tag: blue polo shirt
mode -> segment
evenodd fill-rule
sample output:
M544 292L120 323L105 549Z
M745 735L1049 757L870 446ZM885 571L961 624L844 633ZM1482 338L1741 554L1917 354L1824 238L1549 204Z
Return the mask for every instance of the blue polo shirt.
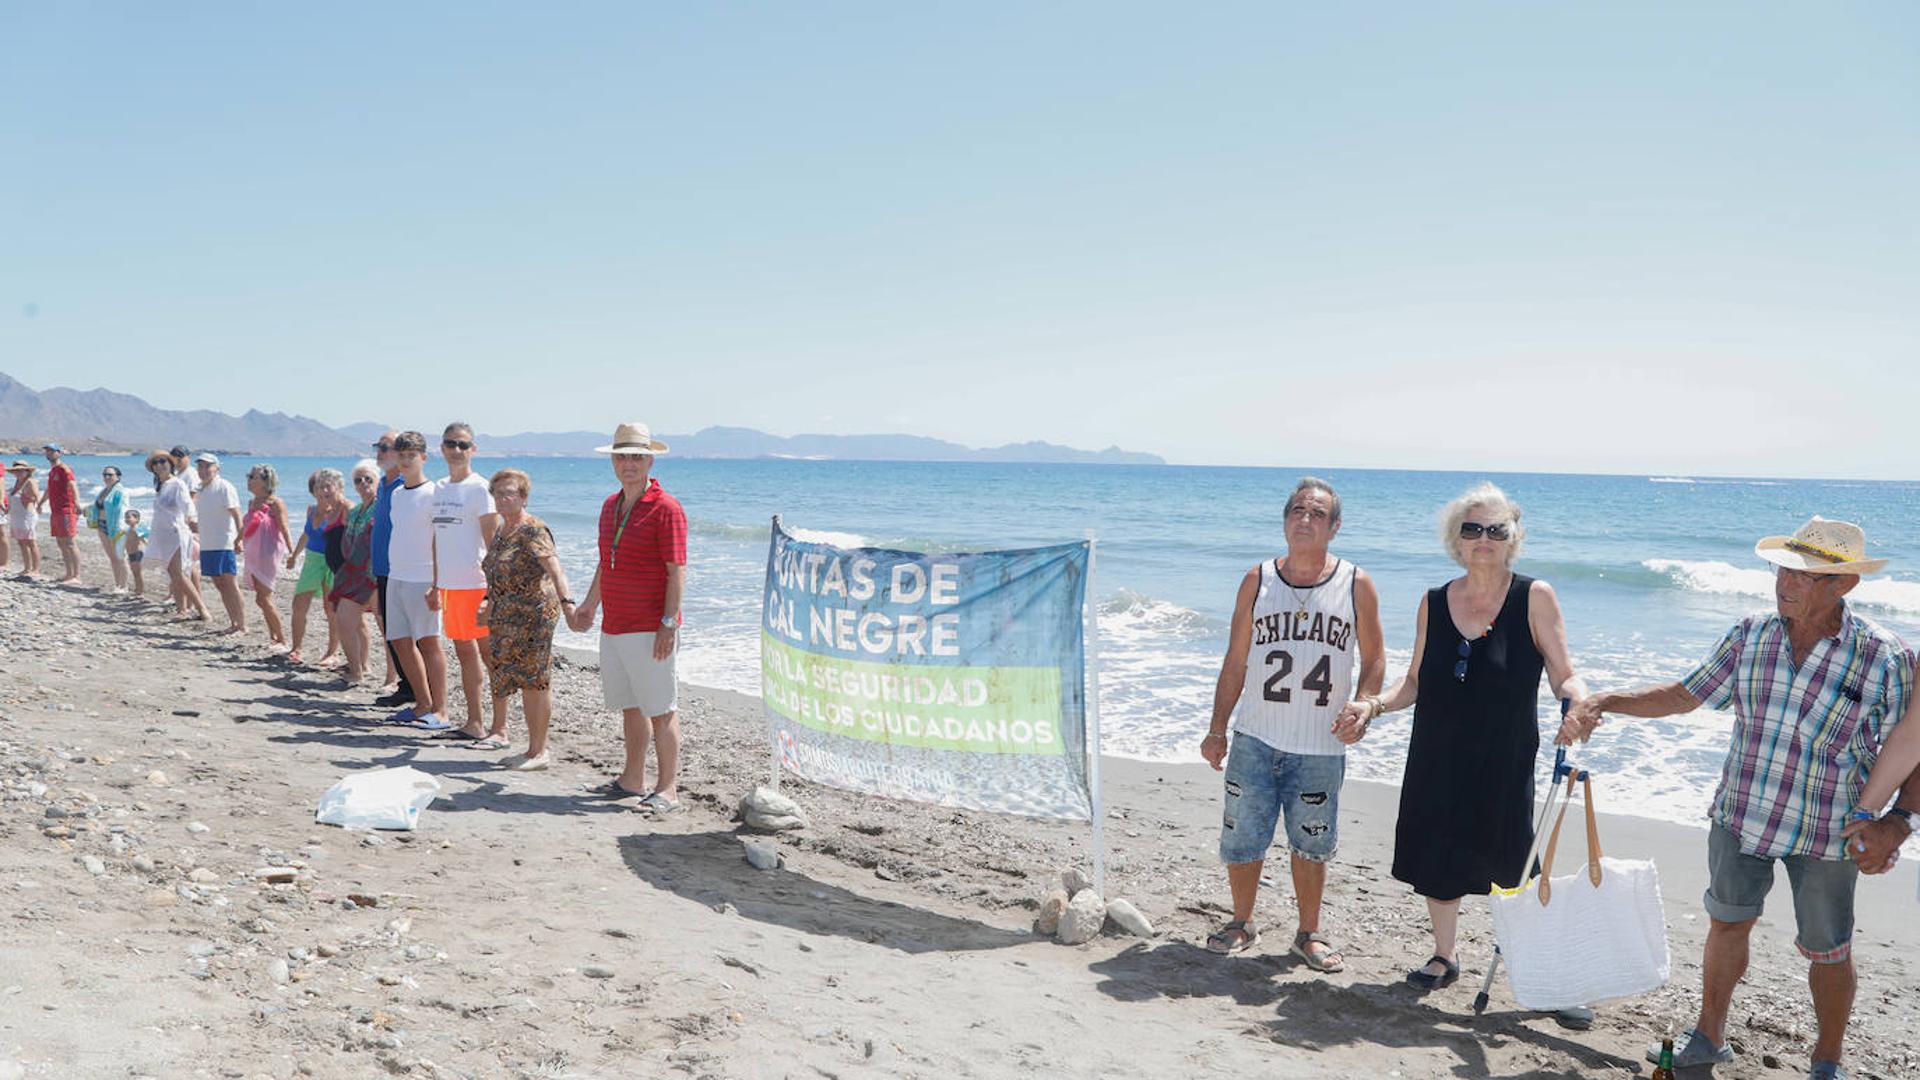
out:
M371 530L371 569L375 577L388 577L390 571L389 550L392 528L392 492L404 484L404 476L397 476L389 480L384 478L379 483Z

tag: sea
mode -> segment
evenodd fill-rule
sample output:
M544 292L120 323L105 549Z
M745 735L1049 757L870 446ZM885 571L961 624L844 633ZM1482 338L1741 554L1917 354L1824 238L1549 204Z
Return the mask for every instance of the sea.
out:
M1283 552L1282 507L1297 478L1311 471L1338 488L1345 514L1333 551L1371 572L1380 592L1391 682L1407 665L1422 592L1457 575L1438 534L1438 513L1448 500L1483 479L1496 483L1522 506L1527 536L1516 570L1550 582L1562 600L1575 664L1595 689L1621 688L1684 676L1740 616L1772 606L1772 573L1752 550L1763 535L1789 533L1813 514L1858 522L1891 566L1851 595L1858 611L1920 644L1920 483L1706 477L1456 473L1406 470L679 459L667 456L654 473L688 511L690 539L681 675L687 682L758 695L759 623L771 518L809 539L844 545L947 552L1044 545L1092 536L1096 542L1097 663L1103 752L1148 761L1197 762L1239 579L1249 567ZM1686 822L1702 821L1726 751L1731 716L1704 710L1660 721L1614 718L1574 758L1594 775L1600 809ZM592 578L597 508L617 485L605 458L481 458L480 472L515 466L533 478L530 511L549 522L576 593ZM1394 783L1402 774L1411 710L1382 717L1351 753L1348 775ZM348 459L236 458L224 464L237 486L255 459L275 465L295 520L307 504L304 479L318 466L350 467ZM70 458L90 497L108 461L123 468L135 506L151 503L151 482L134 458ZM1542 686L1543 776L1558 708ZM562 631L562 644L592 646L592 639Z

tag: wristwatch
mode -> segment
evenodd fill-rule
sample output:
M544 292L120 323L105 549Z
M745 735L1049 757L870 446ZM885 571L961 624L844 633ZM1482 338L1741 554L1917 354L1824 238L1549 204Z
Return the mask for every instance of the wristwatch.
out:
M681 618L677 615L670 615L662 617L661 624L662 629L677 629L681 623Z

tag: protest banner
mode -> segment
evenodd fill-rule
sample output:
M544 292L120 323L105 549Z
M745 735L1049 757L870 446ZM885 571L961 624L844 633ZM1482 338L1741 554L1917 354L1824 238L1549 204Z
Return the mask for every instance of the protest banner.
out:
M778 768L819 783L892 798L1054 819L1093 820L1096 785L1089 738L1084 607L1092 545L1090 540L1036 549L948 554L841 547L792 537L775 517L769 551L761 636L763 701Z

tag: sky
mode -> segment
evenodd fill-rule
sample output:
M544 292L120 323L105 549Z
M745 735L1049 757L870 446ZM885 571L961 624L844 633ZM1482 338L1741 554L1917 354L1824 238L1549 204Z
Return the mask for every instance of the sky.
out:
M33 386L107 386L169 408L276 409L339 423L469 417L485 432L605 428L637 418L666 433L732 423L784 434L910 432L981 446L1031 439L1155 452L1180 463L1915 478L1920 314L1920 8L1910 3L1038 3L158 5L0 0L0 369Z

